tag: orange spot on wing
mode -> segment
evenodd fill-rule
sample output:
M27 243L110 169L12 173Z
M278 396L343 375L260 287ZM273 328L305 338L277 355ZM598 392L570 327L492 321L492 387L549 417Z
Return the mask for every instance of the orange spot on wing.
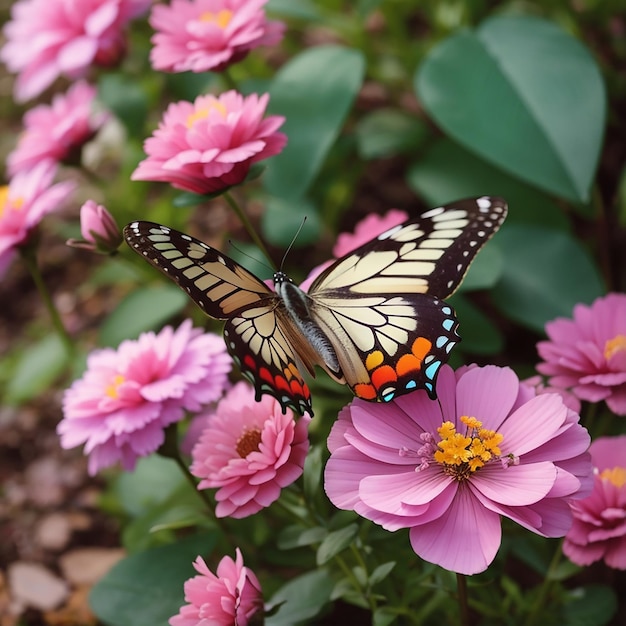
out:
M353 390L355 395L359 398L366 400L373 400L377 397L377 393L375 388L370 384L362 383L356 384Z
M397 382L397 376L396 372L394 368L388 365L383 365L374 371L371 376L372 383L376 389L380 389L382 386L391 382Z
M414 356L418 358L421 363L426 356L430 351L432 347L432 342L427 339L423 337L417 337L413 343L412 348L412 352Z
M405 354L400 358L396 364L396 371L398 376L403 376L412 372L420 370L422 361L414 355L410 354Z

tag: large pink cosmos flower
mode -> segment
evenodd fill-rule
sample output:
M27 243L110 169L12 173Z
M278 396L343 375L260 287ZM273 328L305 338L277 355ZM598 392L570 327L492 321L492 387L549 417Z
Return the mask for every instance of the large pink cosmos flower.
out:
M218 517L242 518L253 514L277 500L282 489L301 476L309 444L307 431L310 417L306 415L295 421L292 411L283 414L279 402L267 394L256 402L253 388L245 382L235 384L219 403L214 414L209 416L206 427L192 453L193 461L191 472L201 479L198 489L218 488L216 513Z
M126 340L115 350L109 348L95 351L88 357L87 370L65 393L63 403L64 416L58 427L62 447L66 449L85 444L85 453L89 455L89 472L93 475L102 468L120 462L125 469L132 470L138 458L154 452L164 441L164 428L182 418L185 411L199 411L204 404L218 399L226 385L231 362L221 337L192 328L191 320L186 320L176 330L168 326L158 334L151 332L143 333L138 340Z
M563 550L570 560L579 565L586 566L602 558L608 567L626 570L626 435L623 436L599 438L591 443L590 451L594 468L594 481L593 492L588 498L570 503L575 520L565 539Z
M53 163L41 163L28 171L22 172L13 177L8 185L0 187L0 276L2 276L15 255L17 248L26 243L32 230L36 227L45 215L58 209L75 189L75 183L68 181L52 184L57 168Z
M182 101L169 106L159 127L144 145L148 157L140 163L131 176L132 180L146 180L170 182L174 187L200 194L214 193L244 181L251 164L279 153L286 143L286 135L277 131L285 119L279 115L263 118L269 98L268 94L244 96L234 91L228 91L217 97L212 95L199 96L193 103Z
M501 540L500 516L506 516L541 536L554 537L564 536L573 520L568 501L587 496L592 484L588 433L578 424L578 416L566 407L558 394L535 395L533 389L520 383L512 369L493 366L464 368L455 374L448 365L442 367L437 382L438 401L432 402L422 389L381 406L357 399L342 410L327 441L331 454L325 470L325 491L338 508L350 509L391 531L409 527L412 548L421 558L457 573L474 574L485 570L496 556Z
M249 51L262 45L275 45L283 38L284 25L280 22L267 21L263 8L268 0L172 0L171 5L156 5L151 12L150 23L157 33L151 38L154 46L151 52L152 65L157 70L179 72L190 71L194 72L219 71L245 57Z
M227 556L223 557L217 566L216 575L211 572L203 559L199 556L193 564L199 575L187 580L184 586L185 600L189 603L181 608L179 614L169 619L170 626L247 626L255 615L263 609L262 593L260 584L256 576L249 568L244 566L240 549L236 548L236 561Z
M124 28L129 21L147 10L153 0L21 0L12 6L12 19L6 25L3 32L8 40L0 52L0 58L12 73L19 73L15 86L15 96L18 101L24 101L38 96L62 74L74 80L85 76L91 65L110 66L118 62L125 49Z
M559 318L545 325L549 340L537 344L538 353L545 362L537 365L537 371L549 377L550 386L571 390L579 399L591 402L605 401L611 411L618 415L626 415L626 294L612 293L595 300L591 306L580 304L574 308L573 319Z
M9 155L7 159L8 172L12 175L21 170L28 169L41 161L50 160L54 162L68 162L73 163L79 161L80 151L83 145L94 137L97 132L110 117L106 112L96 113L93 109L97 91L94 87L82 81L73 85L66 94L56 94L51 105L40 105L27 112L24 117L24 130L19 138L17 147Z

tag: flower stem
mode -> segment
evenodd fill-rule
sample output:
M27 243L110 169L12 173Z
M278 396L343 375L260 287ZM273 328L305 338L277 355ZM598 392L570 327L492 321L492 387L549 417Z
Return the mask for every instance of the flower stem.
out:
M74 353L74 344L65 327L43 278L37 262L37 252L36 245L29 241L27 244L19 248L22 259L32 277L40 296L43 301L50 316L53 325L66 351L67 355L71 358Z
M470 620L467 586L467 579L465 575L456 573L458 599L460 610L460 622L461 626L470 626Z
M237 215L246 230L256 245L268 260L272 268L277 269L265 245L254 228L248 217L230 193L227 192L223 194L229 205Z
M238 91L238 87L236 82L233 78L229 71L226 69L221 72L222 79L228 88L232 90Z
M555 582L555 578L554 574L560 563L562 554L562 540L560 541L544 577L544 581L540 588L535 600L531 608L525 623L528 626L539 623L537 618Z

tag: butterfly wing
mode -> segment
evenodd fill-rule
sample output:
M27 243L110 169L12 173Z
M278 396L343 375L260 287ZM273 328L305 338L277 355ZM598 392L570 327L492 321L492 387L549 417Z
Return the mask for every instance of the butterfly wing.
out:
M257 401L263 393L271 393L280 403L284 413L289 406L302 414L306 411L312 414L309 390L300 372L301 363L310 369L306 347L297 352L289 338L295 335L281 299L261 281L234 261L213 248L186 234L151 222L138 221L127 225L123 234L129 246L182 288L206 314L214 318L226 321L224 332L227 349L244 374L255 386Z
M441 365L447 361L451 350L460 339L456 331L458 323L452 308L442 300L456 290L477 253L502 224L507 212L506 203L500 198L482 197L461 201L434 209L387 231L335 262L314 281L308 292L313 301L312 314L316 322L328 336L337 354L345 380L357 397L369 400L387 401L418 388L424 388L434 399L436 378Z

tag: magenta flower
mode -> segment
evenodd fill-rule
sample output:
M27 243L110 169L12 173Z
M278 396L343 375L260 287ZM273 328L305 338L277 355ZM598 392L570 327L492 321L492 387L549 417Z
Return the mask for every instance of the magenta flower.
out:
M296 421L291 410L283 414L280 404L272 397L265 395L257 403L253 388L245 382L235 384L219 403L214 414L209 416L206 427L192 453L193 461L191 472L201 479L198 489L218 488L216 513L217 517L243 518L253 514L277 500L282 489L301 476L309 444L307 431L310 417L305 415Z
M75 189L75 184L68 181L52 184L57 168L53 163L42 163L35 166L31 170L19 173L11 179L9 185L0 187L0 276L2 276L15 255L17 248L27 243L30 233L39 223L45 215L58 209Z
M21 170L28 169L41 161L50 160L54 162L79 163L81 147L92 138L109 118L107 113L94 113L93 108L97 89L82 81L73 85L66 94L57 94L53 99L51 105L40 105L27 112L24 117L24 130L19 138L17 147L7 158L8 171L12 175Z
M421 558L456 573L473 574L486 570L497 553L501 539L500 517L504 515L541 536L554 537L564 536L573 520L568 501L586 496L592 484L588 433L578 424L578 416L566 407L558 394L534 395L534 389L521 384L512 369L493 366L464 368L455 374L449 366L442 366L437 382L437 402L431 401L422 389L381 406L356 399L342 410L327 440L331 455L325 470L325 491L332 502L341 509L350 509L391 531L409 527L412 548Z
M123 239L119 228L114 218L103 205L98 204L92 200L87 200L82 206L80 210L80 216L81 232L83 240L71 239L66 242L70 247L81 248L104 254L111 254L117 251Z
M164 440L164 428L182 418L185 411L199 411L204 404L218 399L226 385L231 362L222 339L216 335L192 328L191 321L186 320L176 330L168 326L158 334L151 332L143 333L138 340L126 340L115 350L108 348L93 352L88 358L86 373L65 392L63 403L64 416L57 429L62 447L68 449L85 443L85 453L89 455L89 472L93 475L102 468L120 462L125 469L132 470L138 458L156 451Z
M240 550L236 547L236 561L227 556L222 558L217 567L217 575L212 573L202 558L198 557L194 563L194 567L199 575L187 580L184 586L185 600L189 603L181 608L179 614L169 619L169 626L247 626L255 614L263 610L263 604L261 586L255 574L248 568L243 565L243 560Z
M626 435L617 437L605 437L597 439L591 444L590 451L594 468L594 484L592 494L587 498L571 503L574 519L574 523L564 539L563 552L573 562L584 567L602 558L608 567L626 570Z
M537 365L537 371L549 377L550 386L571 390L579 399L591 402L605 401L611 411L618 415L626 415L626 294L610 293L604 297L596 299L591 306L580 304L574 308L573 319L559 318L546 324L546 330L549 340L537 343L538 354L546 361Z
M263 8L268 0L172 0L171 5L155 5L150 16L150 23L156 32L152 39L154 46L151 52L152 65L156 70L176 72L190 71L194 72L219 71L242 59L253 49L263 45L275 45L283 38L284 25L280 22L267 21Z
M244 181L251 164L279 153L286 143L286 135L276 131L284 121L284 117L274 116L263 118L269 97L266 93L260 97L255 94L245 97L234 91L228 91L217 97L212 95L199 96L193 103L182 101L169 106L159 127L144 145L148 157L140 163L131 176L132 180L147 180L169 182L175 187L200 194L214 193Z

